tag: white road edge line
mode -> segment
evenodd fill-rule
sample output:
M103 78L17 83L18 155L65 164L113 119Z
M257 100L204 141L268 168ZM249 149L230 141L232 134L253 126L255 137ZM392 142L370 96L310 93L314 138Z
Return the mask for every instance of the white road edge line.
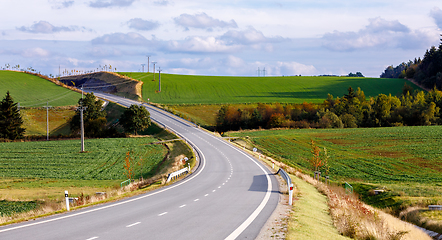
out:
M256 218L261 212L264 208L269 200L272 190L272 182L269 176L269 175L261 165L248 155L234 147L230 145L228 146L230 146L238 151L244 155L257 165L265 174L268 182L268 186L266 194L264 198L260 204L250 216L235 230L227 237L224 239L227 240L236 239Z

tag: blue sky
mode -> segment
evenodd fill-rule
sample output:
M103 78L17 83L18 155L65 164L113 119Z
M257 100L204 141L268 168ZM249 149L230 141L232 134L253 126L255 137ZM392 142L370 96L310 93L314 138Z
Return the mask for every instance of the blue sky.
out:
M31 67L45 74L57 75L60 69L87 71L110 65L118 71L141 71L149 56L151 72L153 60L166 73L209 75L231 75L252 76L263 75L263 68L267 76L336 74L341 75L359 71L366 76L378 77L386 67L423 56L427 48L439 45L442 26L442 2L429 0L413 1L368 1L350 0L346 1L328 0L232 1L112 0L2 0L2 14L0 24L0 67L7 65L23 68Z

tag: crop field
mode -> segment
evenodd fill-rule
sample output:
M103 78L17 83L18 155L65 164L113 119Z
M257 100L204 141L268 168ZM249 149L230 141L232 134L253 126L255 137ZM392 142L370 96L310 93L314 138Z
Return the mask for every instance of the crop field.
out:
M163 159L167 151L162 145L151 145L150 143L157 140L153 138L123 138L119 139L89 139L85 140L85 148L87 152L80 154L80 140L50 141L28 142L13 142L0 144L0 177L4 179L13 178L62 179L85 180L93 179L96 180L126 180L124 165L126 154L129 150L133 159L133 167L137 178L142 173L144 177L148 177L153 174L156 167Z
M366 128L344 129L324 129L276 130L229 132L228 136L248 137L252 143L269 155L279 158L289 165L305 170L309 169L308 159L312 157L310 140L314 140L317 146L326 148L330 158L330 179L341 181L368 183L394 191L398 195L403 196L409 199L414 198L417 202L421 197L428 198L441 198L442 192L442 153L441 144L442 126L420 126L418 127Z
M20 103L20 106L27 107L39 107L46 106L48 100L50 106L65 106L76 105L80 97L81 99L81 94L62 87L42 78L33 75L20 72L8 71L1 70L0 73L0 96L2 100L8 91L9 91L14 101Z
M345 95L349 86L355 89L359 87L364 91L366 96L376 96L381 93L396 95L400 93L405 83L415 88L418 88L407 80L399 79L363 78L341 77L307 77L299 76L277 77L237 77L215 76L205 76L161 74L161 92L157 92L159 83L157 73L153 82L153 73L140 73L130 72L121 74L144 82L143 87L142 94L145 101L149 98L151 102L166 104L205 104L248 103L272 103L276 102L285 103L297 103L308 102L319 103L324 101L329 93L336 97Z
M26 212L36 209L38 205L38 203L34 201L12 201L0 200L0 217L7 216L17 213Z

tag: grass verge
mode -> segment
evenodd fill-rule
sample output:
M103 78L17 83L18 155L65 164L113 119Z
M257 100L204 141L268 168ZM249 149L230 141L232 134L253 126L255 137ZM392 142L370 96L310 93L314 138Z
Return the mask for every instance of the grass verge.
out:
M295 176L291 176L292 180L296 188L295 200L294 202L293 213L289 222L289 231L286 239L295 239L312 240L323 239L336 240L351 239L341 235L334 226L328 209L327 201L327 197L321 194L314 186Z

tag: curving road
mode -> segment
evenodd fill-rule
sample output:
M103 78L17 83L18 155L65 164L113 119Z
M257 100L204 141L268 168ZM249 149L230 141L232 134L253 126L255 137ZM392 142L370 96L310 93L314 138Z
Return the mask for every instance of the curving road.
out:
M151 115L151 119L162 124L175 132L192 144L199 154L200 162L198 169L188 177L181 181L161 189L121 201L70 212L28 222L0 227L0 239L78 239L82 240L105 239L254 239L278 204L279 194L277 180L263 165L247 154L223 140L208 133L183 120L151 106L145 105ZM95 93L98 97L127 106L141 103L107 94Z

